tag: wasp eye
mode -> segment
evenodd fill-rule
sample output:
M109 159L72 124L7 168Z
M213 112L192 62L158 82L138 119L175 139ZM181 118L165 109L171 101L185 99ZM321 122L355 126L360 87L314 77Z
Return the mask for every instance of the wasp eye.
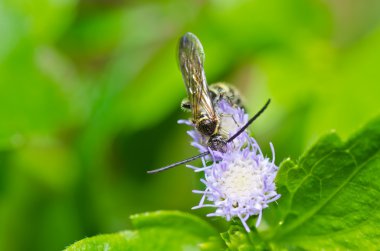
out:
M209 90L209 93L211 100L215 100L217 96L217 93L213 90Z

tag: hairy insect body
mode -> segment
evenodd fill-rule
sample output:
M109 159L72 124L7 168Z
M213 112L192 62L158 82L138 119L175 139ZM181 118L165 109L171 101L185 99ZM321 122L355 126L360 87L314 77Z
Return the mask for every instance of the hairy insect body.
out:
M232 117L227 114L223 114L216 108L219 106L219 102L223 101L227 101L232 107L239 107L243 108L241 97L237 89L230 85L225 83L216 83L209 86L209 94L216 113L218 119L213 121L209 120L206 116L202 116L196 120L192 120L197 129L203 136L207 137L206 142L207 146L213 149L220 149L224 150L226 146L221 142L228 139L228 134L231 130L236 131L240 125L237 125ZM192 112L191 104L188 98L184 98L181 104L181 108L187 112Z
M205 58L203 48L200 42L196 36L190 33L186 33L180 40L178 53L180 70L187 90L188 98L181 102L181 107L186 111L191 111L192 115L192 120L197 131L201 133L203 137L207 138L207 146L216 151L225 152L227 148L228 131L221 126L221 117L225 114L220 114L216 108L222 100L228 101L231 106L241 106L241 101L240 96L235 88L223 83L218 83L208 86L205 75L204 68L204 62Z
M230 85L226 83L223 83L219 82L221 83L216 83L209 86L209 94L213 104L215 108L221 100L224 100L228 102L231 106L235 107L237 106L243 108L243 104L240 93L239 92L235 87ZM184 98L181 103L181 107L184 111L189 112L191 112L191 104L188 98Z
M233 86L226 83L216 83L209 86L210 95L215 107L221 100L223 100L227 101L230 105L234 107L238 106L239 107L243 107L243 106L240 94L238 90Z

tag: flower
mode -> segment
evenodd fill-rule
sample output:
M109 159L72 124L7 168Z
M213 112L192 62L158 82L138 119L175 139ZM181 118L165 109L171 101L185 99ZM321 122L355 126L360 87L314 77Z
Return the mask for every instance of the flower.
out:
M251 231L246 222L250 216L258 215L256 227L260 224L262 216L262 210L266 208L270 202L276 201L280 196L276 191L276 187L274 181L278 168L274 163L274 146L270 143L272 154L272 161L268 158L263 156L261 149L254 138L250 137L248 131L243 132L232 142L227 144L227 152L223 153L213 150L207 147L207 142L208 138L201 134L195 128L187 132L193 140L191 145L199 149L200 152L209 151L211 156L207 156L202 159L203 167L197 167L190 165L186 166L193 169L197 172L204 171L205 177L201 181L206 187L204 191L194 190L193 192L203 195L199 204L192 209L207 207L215 208L215 212L208 214L209 217L214 216L224 217L228 221L235 217L238 217L247 231ZM225 100L221 100L216 106L216 111L221 119L220 129L220 133L230 137L248 122L248 116L242 108L233 106ZM182 120L178 122L194 127L194 124L188 120ZM208 165L211 160L212 163Z
M258 227L260 223L262 215L262 210L266 208L270 202L277 200L280 196L276 191L276 187L274 181L277 173L278 167L274 164L274 160L271 161L263 156L259 147L256 143L251 142L249 146L236 151L227 151L222 157L221 161L214 162L210 165L204 164L203 168L197 169L205 172L205 178L201 180L207 188L204 191L194 190L193 193L198 193L203 195L201 200L198 206L192 207L195 209L206 207L212 207L216 209L214 213L211 213L206 216L220 216L226 218L227 221L234 217L238 217L241 221L247 231L251 231L246 222L251 215L258 215L258 219L255 226ZM273 153L274 155L273 145L270 143ZM206 205L205 200L211 202Z

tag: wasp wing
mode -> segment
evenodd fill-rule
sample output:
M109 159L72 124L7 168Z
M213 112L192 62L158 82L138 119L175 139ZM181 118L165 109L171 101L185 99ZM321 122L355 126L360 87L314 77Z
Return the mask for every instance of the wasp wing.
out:
M193 120L195 121L204 115L212 119L216 118L216 114L210 97L204 70L204 53L202 45L196 36L191 33L187 33L180 38L178 54L179 63L183 78L187 91L193 115Z

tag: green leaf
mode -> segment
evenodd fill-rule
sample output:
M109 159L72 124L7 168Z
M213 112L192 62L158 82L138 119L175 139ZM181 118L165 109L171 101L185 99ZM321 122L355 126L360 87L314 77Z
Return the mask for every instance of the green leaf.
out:
M39 0L31 2L27 2L20 0L11 0L13 1L6 0L4 2L6 6L14 11L18 16L19 21L23 23L28 29L28 36L34 41L38 43L50 43L60 36L66 29L74 18L74 9L77 4L77 0L64 0L60 1L50 0Z
M269 250L268 244L263 241L254 227L252 227L252 232L251 230L248 234L242 225L237 222L232 224L227 232L221 234L222 239L224 240L229 250L233 251L258 250Z
M200 250L199 244L208 240L209 237L216 236L216 232L212 227L202 220L192 215L176 211L159 211L157 212L139 214L131 216L132 223L136 229L112 234L101 235L84 239L75 243L66 249L66 251L91 250L108 250L112 251L121 250Z
M61 57L53 45L56 39L64 32L71 21L76 0L53 1L49 0L40 0L33 2L18 1L4 1L0 3L0 37L4 38L4 42L0 44L0 117L4 118L0 123L0 149L18 148L34 137L44 136L63 131L77 123L74 111L83 109L73 102L74 90L69 87L73 82L65 67L61 67ZM75 85L75 90L81 89Z
M271 243L274 249L281 249L334 250L348 249L353 250L376 250L380 244L380 184L378 179L380 171L380 117L367 124L364 128L345 143L342 143L336 134L332 133L319 140L296 164L289 160L283 161L277 179L278 190L282 197L278 202L278 206L271 206L264 214L265 219L269 226L268 230L262 232L262 237Z

